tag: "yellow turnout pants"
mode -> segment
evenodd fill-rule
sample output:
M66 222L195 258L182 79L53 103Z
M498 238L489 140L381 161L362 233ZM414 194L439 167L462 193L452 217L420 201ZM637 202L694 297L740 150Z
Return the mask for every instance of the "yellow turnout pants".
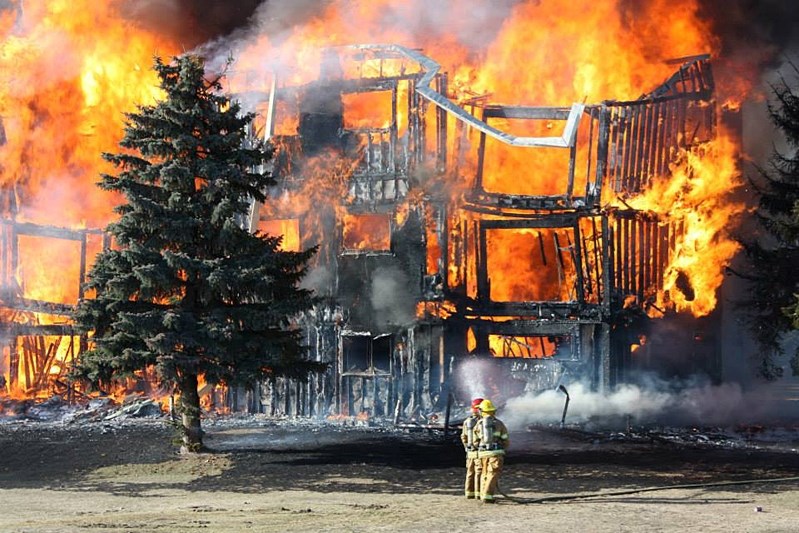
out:
M466 461L465 497L469 498L475 498L480 496L480 485L482 469L481 461L477 456L476 452L467 452Z
M498 483L504 462L504 455L499 454L497 455L492 455L481 458L482 464L482 475L480 483L481 495L481 500L494 500L498 487Z

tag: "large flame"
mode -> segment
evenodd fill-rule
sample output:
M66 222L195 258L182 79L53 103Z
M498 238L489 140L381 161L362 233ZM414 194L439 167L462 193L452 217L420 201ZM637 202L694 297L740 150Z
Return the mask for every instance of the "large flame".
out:
M16 184L23 204L22 216L28 220L65 226L106 224L112 213L110 203L114 200L94 186L105 167L100 152L117 150L125 118L123 113L135 110L137 104L152 103L158 95L157 78L151 67L155 53L170 53L176 47L122 19L112 7L113 3L93 0L63 0L43 2L26 2L23 9L5 12L7 22L0 51L0 107L6 139L0 151L3 166L0 184L6 187Z
M674 67L662 63L664 59L717 51L717 45L705 23L697 16L698 4L695 0L661 0L638 2L576 0L558 1L524 2L518 5L484 56L484 62L476 72L472 90L492 93L496 101L512 104L560 105L578 101L596 102L610 97L621 100L636 98L654 83L670 74Z
M629 200L627 205L639 209L652 211L678 221L683 225L683 233L678 235L672 260L665 274L664 287L679 310L687 310L696 316L705 316L714 309L717 302L716 291L723 279L723 270L740 247L729 232L745 208L743 204L732 199L734 191L741 185L740 173L737 162L739 147L724 129L720 129L717 138L695 150L682 152L672 167L670 179L658 181L641 196ZM659 304L663 307L665 294L659 294ZM687 276L687 281L680 281L681 276ZM690 287L681 286L688 282Z

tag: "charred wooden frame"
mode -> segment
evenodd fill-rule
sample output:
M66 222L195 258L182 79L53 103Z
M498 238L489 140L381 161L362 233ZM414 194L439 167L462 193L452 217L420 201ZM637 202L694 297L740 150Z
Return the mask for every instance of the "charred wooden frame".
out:
M68 392L63 376L68 368L56 362L56 354L65 351L72 360L85 348L86 340L75 331L70 321L75 305L26 298L17 279L20 266L20 237L35 237L45 239L44 242L71 241L78 243L80 263L76 290L78 298L82 298L87 266L87 241L92 236L101 240L104 249L110 245L110 236L97 229L83 229L79 230L17 221L13 219L2 219L0 223L0 274L2 281L0 297L3 319L0 323L0 331L7 347L8 359L9 387L16 388L19 384L20 368L24 379L24 389L31 394L42 392ZM46 324L41 322L43 317L49 317ZM52 372L56 364L60 371Z
M338 352L327 352L337 373L330 412L355 416L359 408L384 417L389 404L397 402L395 413L411 416L421 407L432 408L452 381L452 369L463 357L486 356L523 374L551 366L548 376L562 375L564 369L582 375L599 390L623 380L629 360L628 313L650 311L663 284L665 271L682 228L679 220L662 220L653 213L621 207L624 198L641 193L655 179L668 179L669 167L678 151L712 139L716 131L712 73L707 55L683 59L678 71L657 89L635 101L608 101L594 105L575 104L570 107L499 106L479 97L464 106L455 105L446 95L446 81L437 64L418 52L397 46L359 46L346 49L364 59L384 61L406 61L417 65L405 68L403 76L378 76L339 82L334 89L340 93L392 89L392 116L388 129L351 131L367 137L364 161L352 175L348 198L340 199L350 212L391 212L414 186L409 180L400 194L386 194L380 180L410 177L416 165L433 164L439 172L458 172L465 142L447 157L447 140L453 132L457 140L472 130L479 134L476 174L464 202L454 208L446 198L428 197L425 201L430 215L418 237L423 244L432 233L438 247L439 271L425 275L422 288L413 288L422 311L413 324L395 324L390 333L394 347L392 368L387 374L367 368L356 371L343 367L342 335L372 337L372 327L356 307L359 301L334 290L333 299L343 302L344 323L360 324L359 329L338 330ZM560 297L501 302L492 298L488 234L500 231L530 231L539 236L542 263L569 271L570 288ZM536 195L492 192L484 188L488 138L519 150L562 149L565 162L560 191ZM397 155L396 88L400 79L412 88L407 109L417 109L421 98L436 106L436 141L426 145L425 113L410 113L404 165L397 161L393 166L374 164L375 144L390 145L388 153ZM513 136L490 125L497 118L560 124L559 135L548 137ZM418 252L391 246L390 256L403 263ZM422 332L438 339L421 349L417 342ZM375 252L359 252L353 264L363 264ZM344 256L354 252L338 244L338 268ZM400 384L411 384L410 393L399 393ZM500 355L492 345L498 340L505 345ZM537 179L533 167L521 179ZM377 392L379 380L385 380L385 393ZM413 120L420 120L419 128L410 127ZM514 363L527 358L538 362Z

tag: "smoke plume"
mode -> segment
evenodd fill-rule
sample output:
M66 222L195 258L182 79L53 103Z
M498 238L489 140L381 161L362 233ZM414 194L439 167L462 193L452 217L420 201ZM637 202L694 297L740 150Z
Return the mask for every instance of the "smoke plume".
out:
M208 41L226 36L234 31L248 27L250 18L258 7L265 0L237 0L233 2L222 0L133 0L119 3L123 15L149 30L169 37L188 50Z
M745 391L739 383L724 383L717 385L699 380L692 384L667 382L653 378L648 385L623 384L611 393L603 394L592 391L583 383L568 384L567 389L570 399L565 420L566 424L591 424L597 427L609 427L628 422L635 425L685 425L730 427L737 424L785 422L796 418L796 406L782 399L768 385ZM562 419L566 396L560 390L548 390L537 394L529 394L508 400L499 416L511 427L520 428L533 423L558 423Z

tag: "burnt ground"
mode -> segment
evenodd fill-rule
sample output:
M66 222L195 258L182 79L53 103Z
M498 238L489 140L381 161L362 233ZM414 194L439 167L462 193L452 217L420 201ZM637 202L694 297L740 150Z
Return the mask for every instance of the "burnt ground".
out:
M205 421L207 453L180 456L174 428L163 417L106 421L50 422L19 420L0 423L0 531L287 531L470 531L477 527L499 527L506 531L796 531L799 514L799 440L795 431L736 433L684 429L671 431L587 432L580 428L535 427L511 431L512 442L501 484L508 497L492 507L462 497L463 454L456 435L434 430L363 427L272 420L256 417L231 417Z

